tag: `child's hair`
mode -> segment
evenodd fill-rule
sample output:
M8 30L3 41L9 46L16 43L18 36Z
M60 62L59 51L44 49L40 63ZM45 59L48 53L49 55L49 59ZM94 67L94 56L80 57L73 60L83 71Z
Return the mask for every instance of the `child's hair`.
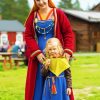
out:
M48 45L52 43L56 43L57 45L58 51L59 49L59 54L62 56L64 52L61 42L60 43L59 39L55 38L52 38L48 39L46 44L45 53L47 57L49 56L48 53Z

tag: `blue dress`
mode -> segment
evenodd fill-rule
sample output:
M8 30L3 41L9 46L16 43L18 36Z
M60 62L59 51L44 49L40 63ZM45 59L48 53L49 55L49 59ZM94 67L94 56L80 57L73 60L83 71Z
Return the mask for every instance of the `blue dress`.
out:
M55 75L51 72L50 71L46 79L44 84L44 88L42 96L42 100L69 100L69 97L66 92L67 86L66 80L64 76L64 72L62 73L57 77L56 78ZM51 89L53 82L52 81L52 77L55 77L55 83L57 93L56 94L52 94L52 87Z
M67 89L66 81L65 77L63 77L56 78L55 85L56 83L57 93L58 94L53 95L55 94L51 94L51 87L52 83L51 78L46 78L45 80L41 73L41 70L42 66L39 62L38 67L36 79L36 83L35 88L34 95L33 99L36 100L69 100L69 96L66 93L66 87ZM44 51L46 43L46 41L50 38L54 37L54 21L51 19L47 20L41 20L40 22L40 20L36 23L35 27L38 41L38 44L41 50ZM51 77L53 75L50 71L49 76ZM63 75L64 76L64 73L62 73L61 76Z
M44 51L46 43L46 42L48 39L53 37L54 35L54 21L51 19L47 19L49 20L39 20L35 25L35 29L37 36L39 48L43 51ZM41 68L42 66L39 62L38 66L36 80L36 84L35 88L34 97L33 96L34 100L42 100L42 96L44 83L44 79L42 75L41 74Z

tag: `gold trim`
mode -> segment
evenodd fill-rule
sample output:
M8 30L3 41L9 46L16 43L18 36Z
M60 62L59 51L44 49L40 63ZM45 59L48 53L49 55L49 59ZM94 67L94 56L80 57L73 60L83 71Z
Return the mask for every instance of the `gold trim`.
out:
M56 8L54 8L54 20L55 18L54 22L55 20L54 32L54 37L56 37L56 32L57 20L57 15Z
M72 53L73 55L73 51L69 49L63 49L66 50Z
M31 57L37 53L42 51L41 50L37 50L31 54Z
M36 12L34 12L34 14L33 25L34 35L36 42L37 40L37 35L36 34L34 25L36 16Z

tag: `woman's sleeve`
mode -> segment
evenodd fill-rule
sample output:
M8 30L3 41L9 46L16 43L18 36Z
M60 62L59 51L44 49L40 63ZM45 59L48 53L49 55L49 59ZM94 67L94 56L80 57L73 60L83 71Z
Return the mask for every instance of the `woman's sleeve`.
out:
M67 82L67 86L68 88L72 88L72 82L71 71L69 67L66 71L65 69L65 77Z
M35 37L34 27L33 26L34 14L30 14L30 15L27 20L25 26L25 39L27 47L28 48L30 52L30 56L32 57L33 56L37 56L40 52L41 54L41 50L39 48L36 40Z
M64 51L71 55L72 56L73 55L74 47L74 34L71 27L70 23L67 17L62 10L60 13L60 18L59 16L60 20L60 28L62 33L64 45Z

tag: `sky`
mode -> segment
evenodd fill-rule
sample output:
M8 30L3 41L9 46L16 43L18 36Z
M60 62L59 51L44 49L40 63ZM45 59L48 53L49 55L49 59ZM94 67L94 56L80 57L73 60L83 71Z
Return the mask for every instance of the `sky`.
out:
M84 10L88 10L86 9L91 8L95 5L99 3L100 3L100 0L79 0L81 8ZM31 7L33 6L33 1L35 0L28 0L30 8ZM57 6L60 0L53 0L56 6ZM72 1L74 2L75 0Z

